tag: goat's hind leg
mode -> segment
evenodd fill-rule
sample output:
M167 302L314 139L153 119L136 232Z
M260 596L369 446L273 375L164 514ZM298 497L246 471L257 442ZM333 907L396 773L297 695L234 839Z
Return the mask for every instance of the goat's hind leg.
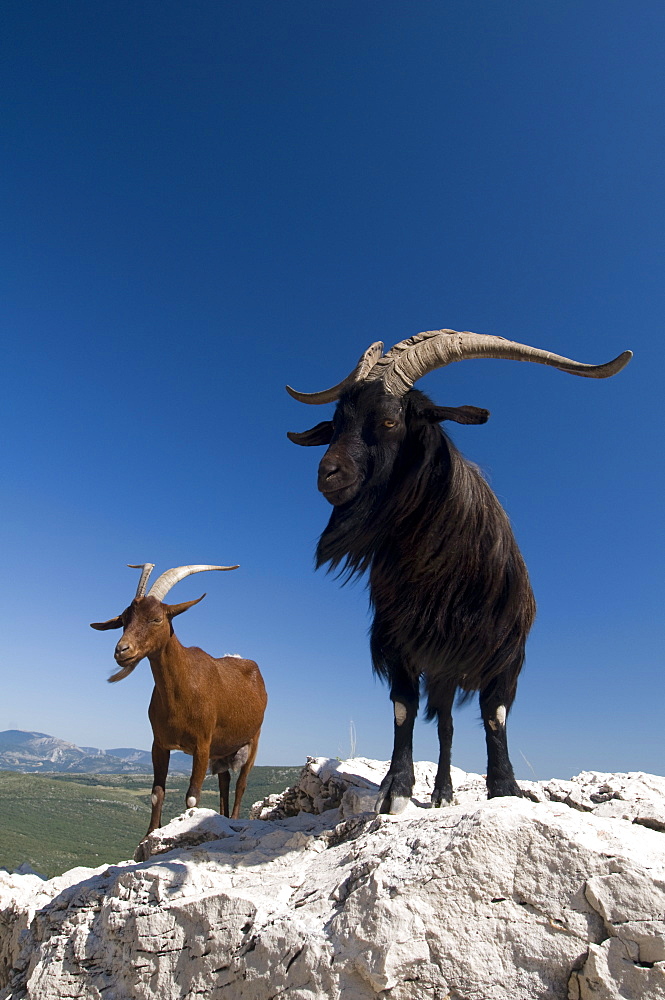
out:
M249 774L253 766L255 758L257 753L260 733L255 734L257 735L239 752L247 751L247 756L241 766L236 783L234 798L234 804L231 818L235 819L239 818L242 799L245 791Z
M218 771L218 778L220 797L220 814L226 817L230 816L229 815L230 781L230 773L228 769Z
M432 807L439 808L444 804L452 802L453 792L452 781L450 768L453 732L452 707L456 688L455 684L448 685L444 688L437 688L428 684L428 718L437 717L439 748L439 756L437 772L431 798Z
M521 797L522 793L516 782L508 751L506 728L506 718L515 696L515 684L511 684L503 677L497 677L480 692L480 707L485 731L488 757L487 778L488 797L511 796Z
M376 813L397 814L403 812L410 800L415 780L413 765L413 729L418 710L419 698L419 687L418 680L414 680L400 667L393 673L390 696L394 707L394 746L389 771L381 783L375 806Z

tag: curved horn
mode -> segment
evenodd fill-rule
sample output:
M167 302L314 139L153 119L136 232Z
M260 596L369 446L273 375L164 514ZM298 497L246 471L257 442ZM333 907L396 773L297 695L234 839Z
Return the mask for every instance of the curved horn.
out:
M604 378L616 374L631 360L632 352L627 350L610 362L600 365L587 365L552 353L495 336L445 330L428 331L398 343L373 367L367 377L369 381L381 379L388 393L399 396L410 390L417 379L435 369L457 361L473 358L494 358L527 361L549 365L569 373L585 377Z
M329 389L314 393L301 393L287 385L286 390L293 398L301 402L311 404L322 404L336 401L344 391L356 382L364 380L382 356L384 342L373 342L360 358L356 366L350 374L341 382Z
M186 577L192 574L204 571L225 570L233 570L239 568L239 565L229 566L201 565L187 565L168 570L159 577L153 584L147 596L155 597L157 600L162 601L166 595L175 585Z
M127 564L129 568L136 568L142 570L134 600L144 596L148 579L151 573L154 568L154 564L147 563L143 564Z

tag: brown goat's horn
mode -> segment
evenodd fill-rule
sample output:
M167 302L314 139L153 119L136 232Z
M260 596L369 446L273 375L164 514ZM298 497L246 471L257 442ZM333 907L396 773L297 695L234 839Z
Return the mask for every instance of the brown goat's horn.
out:
M351 373L341 382L329 389L314 393L301 393L287 385L286 390L293 398L304 403L313 404L322 404L336 401L345 390L357 382L364 380L382 356L384 344L380 342L374 342L364 353Z
M168 570L159 577L152 586L147 596L155 597L157 600L162 601L168 592L179 582L188 576L192 574L204 571L222 570L233 570L239 568L239 565L229 566L201 565L187 565Z
M141 576L137 588L135 599L137 599L144 596L148 579L151 573L154 568L154 564L147 563L143 564L128 564L128 568L136 568L142 570Z
M527 361L554 366L560 370L585 377L604 378L617 374L632 358L632 351L626 351L610 362L600 365L588 365L545 351L496 336L446 330L425 332L403 341L392 347L388 353L376 363L366 377L368 381L381 380L389 393L400 396L409 391L417 380L434 369L468 358L494 358Z

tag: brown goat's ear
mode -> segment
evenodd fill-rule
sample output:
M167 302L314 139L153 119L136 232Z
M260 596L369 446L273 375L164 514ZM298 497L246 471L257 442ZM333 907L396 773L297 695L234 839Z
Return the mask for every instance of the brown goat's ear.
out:
M287 437L294 443L303 446L317 446L330 444L332 439L333 431L333 426L332 421L323 421L307 431L301 432L287 432Z
M431 422L439 422L445 420L451 420L461 424L481 424L486 422L491 414L488 410L467 405L457 407L433 407L426 410L424 414L425 418Z
M172 618L184 612L194 605L199 603L206 596L205 592L202 596L194 600L175 605L164 605L168 617Z
M90 627L91 627L97 630L106 630L119 628L123 627L122 616L118 616L105 622L97 623L90 623Z

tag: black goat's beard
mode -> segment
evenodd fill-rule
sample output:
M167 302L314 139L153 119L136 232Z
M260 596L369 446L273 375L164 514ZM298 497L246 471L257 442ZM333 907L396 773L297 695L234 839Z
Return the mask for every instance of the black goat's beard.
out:
M362 488L355 498L333 510L327 526L321 536L316 551L316 568L328 563L329 572L341 566L339 575L345 583L355 576L360 575L368 568L377 549L384 530L385 518L384 508L388 492L388 483L379 486Z

